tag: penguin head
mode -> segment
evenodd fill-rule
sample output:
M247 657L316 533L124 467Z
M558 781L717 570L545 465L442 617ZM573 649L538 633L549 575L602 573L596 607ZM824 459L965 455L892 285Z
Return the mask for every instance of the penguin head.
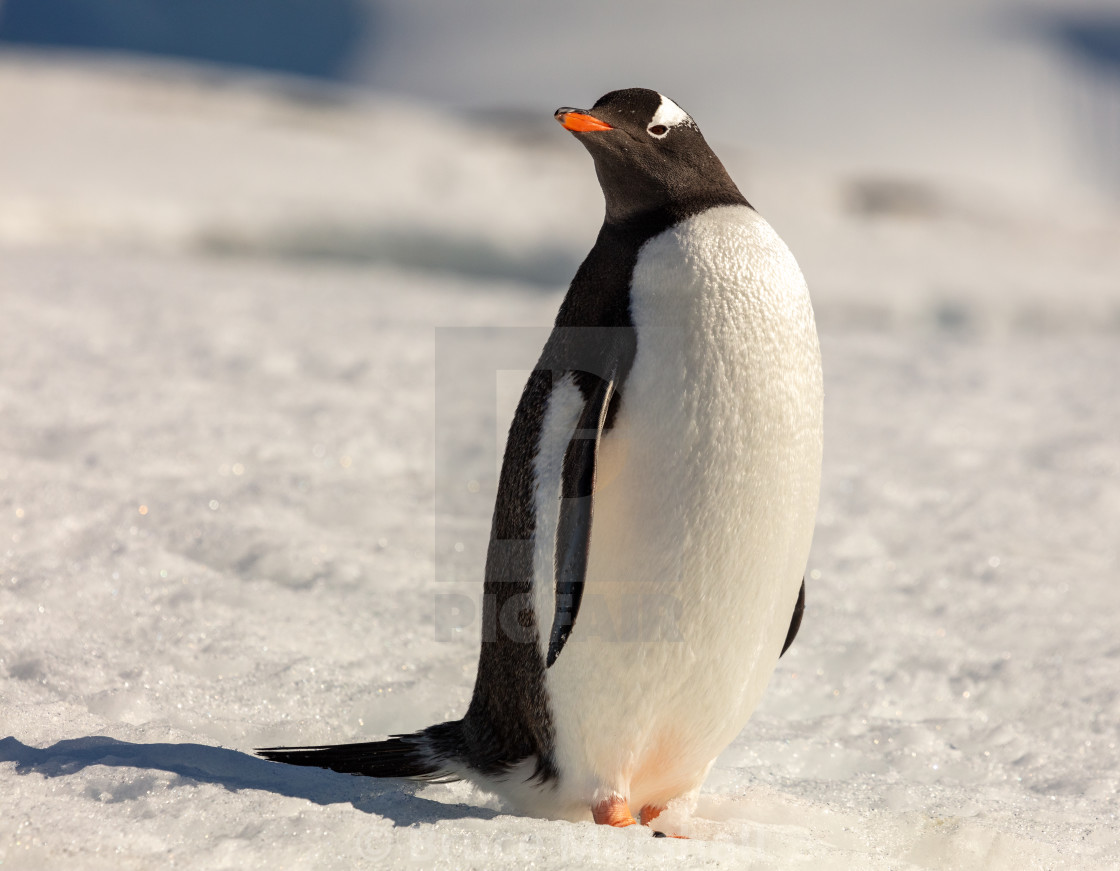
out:
M746 203L721 163L706 142L694 120L672 100L653 90L634 88L609 92L598 100L590 110L562 107L553 116L580 140L591 154L606 202L607 222L622 223L659 211L691 212L723 203Z

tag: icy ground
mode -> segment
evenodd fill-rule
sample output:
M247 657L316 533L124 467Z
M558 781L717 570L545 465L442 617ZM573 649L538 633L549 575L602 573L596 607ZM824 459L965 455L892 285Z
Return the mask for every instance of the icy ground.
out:
M754 718L716 764L695 809L670 809L664 823L692 840L515 817L463 784L416 787L280 766L251 757L253 746L371 739L462 714L473 682L477 627L455 628L440 603L478 593L500 431L515 383L561 298L563 277L591 242L601 209L589 160L551 124L485 129L397 103L318 103L241 85L11 61L0 63L0 774L0 862L4 868L314 867L567 868L1105 869L1120 866L1120 631L1120 392L1120 217L1102 203L994 200L981 191L841 175L721 147L734 176L798 254L815 295L825 360L827 415L825 478L803 627ZM480 405L455 380L484 345L491 400Z

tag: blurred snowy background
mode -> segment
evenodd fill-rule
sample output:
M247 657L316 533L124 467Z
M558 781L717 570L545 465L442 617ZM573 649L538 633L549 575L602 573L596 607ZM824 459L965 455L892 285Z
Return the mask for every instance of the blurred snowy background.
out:
M5 868L78 867L619 867L1082 869L1120 866L1120 583L1120 3L988 0L743 3L451 3L446 0L0 0L0 860ZM826 363L826 470L803 628L751 723L717 763L696 808L674 808L664 819L692 841L652 841L640 833L517 818L463 785L413 787L280 767L246 755L255 746L372 739L462 714L472 686L478 631L463 603L478 595L500 440L520 384L572 272L597 232L602 204L588 156L550 118L557 105L588 105L606 90L637 85L663 90L693 113L745 193L796 252L814 294Z

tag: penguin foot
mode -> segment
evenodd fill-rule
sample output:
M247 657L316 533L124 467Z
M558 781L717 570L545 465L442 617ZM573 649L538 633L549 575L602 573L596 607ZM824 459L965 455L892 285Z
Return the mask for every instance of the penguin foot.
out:
M601 802L592 808L592 813L595 823L617 827L626 827L638 824L631 812L627 800L619 796L614 796ZM639 813L642 825L647 825L664 810L664 806L645 805ZM656 838L665 838L688 839L687 836L671 834L659 831L653 831L652 836Z
M643 826L647 826L665 810L665 805L646 805L641 808L639 815L640 822ZM687 836L672 834L660 831L655 831L651 834L656 838L667 838L688 839Z
M638 824L630 810L627 800L619 796L614 796L604 800L592 808L592 813L595 823L617 827L625 827Z

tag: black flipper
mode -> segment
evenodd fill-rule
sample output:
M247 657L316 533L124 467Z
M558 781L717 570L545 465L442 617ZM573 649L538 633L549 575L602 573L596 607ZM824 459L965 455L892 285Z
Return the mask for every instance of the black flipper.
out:
M342 773L383 778L406 778L435 781L459 780L443 762L452 746L461 739L461 720L436 725L417 733L392 736L389 740L338 745L296 747L259 748L255 750L258 755L270 760L294 765L323 768Z
M801 624L805 606L805 584L804 577L802 583L785 642L782 650L780 656L786 652L793 642L799 630Z
M616 383L616 376L612 374L609 378L596 378L597 383L585 404L564 457L562 473L561 496L556 542L556 604L545 666L552 667L563 648L574 626L581 602L590 546L596 459Z

